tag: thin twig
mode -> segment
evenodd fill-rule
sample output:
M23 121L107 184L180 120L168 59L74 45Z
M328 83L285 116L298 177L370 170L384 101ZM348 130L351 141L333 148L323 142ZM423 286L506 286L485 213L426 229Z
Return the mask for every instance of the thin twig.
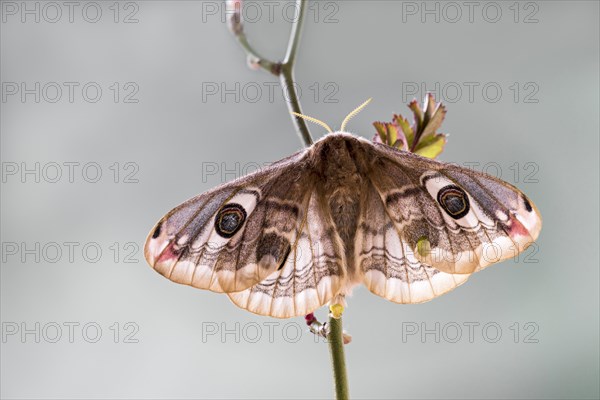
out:
M294 66L306 9L306 0L296 0L296 6L298 13L297 18L293 21L288 46L284 60L282 64L280 79L281 84L288 96L287 103L290 114L297 131L306 146L312 145L313 141L308 127L305 120L290 113L294 112L302 114L301 107L295 85L294 72Z
M270 73L276 76L280 74L281 65L279 63L275 63L261 56L252 48L248 42L246 35L242 33L241 35L237 36L238 41L247 54L249 64L257 65L261 68Z
M306 146L312 145L313 141L308 127L306 123L302 118L292 115L291 112L302 113L294 78L294 66L301 35L301 31L306 10L306 0L296 0L296 7L298 14L292 24L289 42L283 62L274 62L263 57L251 46L245 33L243 27L243 23L241 19L241 2L237 1L231 2L235 8L228 13L228 24L232 32L247 55L249 64L256 67L264 70L278 77L286 100L292 121L300 138Z
M307 147L313 144L313 141L308 127L304 119L290 113L295 112L302 115L301 107L294 81L294 77L292 67L288 68L283 64L280 76L280 82L285 92L288 109L294 125L298 134L303 142Z

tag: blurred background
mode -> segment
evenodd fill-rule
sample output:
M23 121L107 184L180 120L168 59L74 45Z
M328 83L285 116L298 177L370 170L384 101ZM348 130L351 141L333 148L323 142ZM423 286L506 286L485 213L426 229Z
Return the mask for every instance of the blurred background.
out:
M2 265L1 270L1 397L8 398L324 398L334 396L327 345L308 332L302 318L281 321L254 315L234 306L226 296L175 284L155 273L143 260L142 247L148 231L163 214L186 199L297 151L302 145L293 128L277 78L247 67L244 54L226 28L224 1L190 1L82 2L2 1L1 56ZM349 300L343 323L354 339L346 350L351 396L362 398L599 398L599 210L599 2L593 1L440 2L310 1L295 72L304 112L337 127L347 113L370 96L375 100L349 124L351 132L372 139L374 120L390 120L394 112L409 116L408 102L431 91L449 109L441 131L451 135L440 160L467 166L498 176L522 189L540 208L545 223L537 247L477 274L457 290L422 305L399 305L388 302L360 287ZM276 60L285 54L294 2L252 2L244 7L245 28L251 43L263 55ZM310 126L315 139L324 133L318 126ZM325 308L316 317L326 320Z

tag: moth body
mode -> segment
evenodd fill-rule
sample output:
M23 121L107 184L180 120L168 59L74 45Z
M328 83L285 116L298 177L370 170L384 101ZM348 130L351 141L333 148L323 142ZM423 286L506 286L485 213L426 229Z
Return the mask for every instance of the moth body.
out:
M316 191L321 193L320 204L328 209L335 229L339 236L344 251L345 261L342 266L345 270L345 292L349 293L352 287L360 283L360 272L356 267L354 259L354 241L360 217L361 207L361 193L364 183L366 169L364 163L364 153L357 138L348 134L337 132L326 136L314 145L309 156L314 169L319 172L315 184Z

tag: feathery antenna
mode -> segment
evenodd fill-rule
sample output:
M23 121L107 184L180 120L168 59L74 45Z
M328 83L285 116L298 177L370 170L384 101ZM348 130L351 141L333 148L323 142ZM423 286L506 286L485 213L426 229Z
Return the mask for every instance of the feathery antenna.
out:
M324 122L315 118L304 115L299 113L293 112L291 113L296 116L304 119L310 122L312 122L321 126L325 128L329 133L333 132L331 128Z
M370 98L360 105L346 116L341 125L340 131L344 131L345 127L351 118L352 118L371 102L372 98Z
M351 118L352 118L371 102L372 98L370 98L356 108L346 116L341 125L340 131L344 131L345 127ZM333 130L324 122L315 118L302 114L295 112L291 112L291 114L304 119L308 121L319 125L325 128L329 133L333 133Z

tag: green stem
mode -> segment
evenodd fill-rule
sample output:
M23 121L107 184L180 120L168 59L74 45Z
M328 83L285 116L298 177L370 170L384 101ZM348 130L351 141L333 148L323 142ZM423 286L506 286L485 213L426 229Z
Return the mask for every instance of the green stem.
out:
M346 370L343 337L342 318L337 319L330 315L329 320L329 331L327 336L328 340L334 375L336 398L338 400L345 400L349 398L348 382Z

